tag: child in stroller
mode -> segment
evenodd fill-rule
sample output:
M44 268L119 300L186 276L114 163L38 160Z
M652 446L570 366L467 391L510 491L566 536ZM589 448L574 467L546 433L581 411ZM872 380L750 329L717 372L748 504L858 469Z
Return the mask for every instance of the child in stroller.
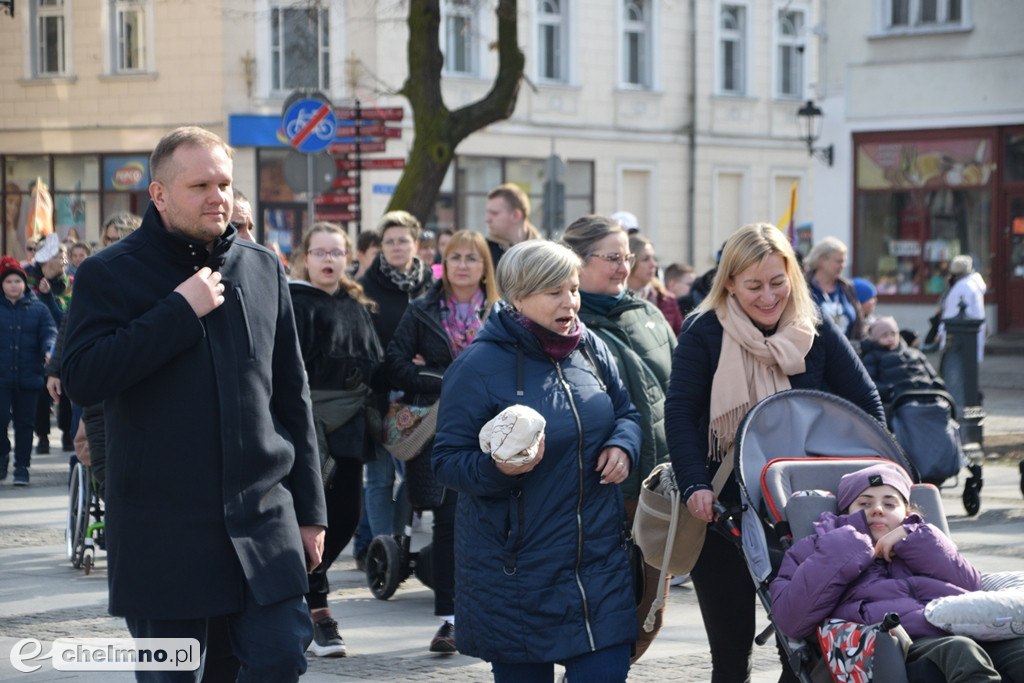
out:
M907 652L907 674L910 681L1024 681L1024 639L980 643L968 637L950 635L925 620L925 608L930 600L982 589L981 575L958 551L950 539L938 527L927 523L909 506L911 479L897 464L884 462L845 475L840 479L836 495L838 515L828 511L821 513L813 533L801 539L786 552L776 578L771 582L772 614L776 627L791 638L807 638L825 618L862 623L880 622L886 613L895 612L912 641Z
M868 338L862 341L861 350L862 362L875 383L885 408L888 424L925 482L937 485L954 476L967 461L955 416L955 407L943 381L922 352L906 345L901 336L896 320L891 317L881 317L872 322L868 330ZM971 473L977 478L965 489L964 504L970 514L974 514L980 504L977 495L980 488L980 464Z

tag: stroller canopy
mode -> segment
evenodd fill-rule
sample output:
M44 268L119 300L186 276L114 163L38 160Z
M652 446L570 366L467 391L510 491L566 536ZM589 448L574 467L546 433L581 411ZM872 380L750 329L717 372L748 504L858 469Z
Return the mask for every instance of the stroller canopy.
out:
M885 427L854 404L842 398L816 390L794 389L780 392L761 401L748 412L738 429L735 444L735 475L748 510L742 517L743 552L755 584L766 581L772 570L761 516L765 516L764 500L761 485L762 471L770 461L780 458L812 458L816 457L849 458L880 457L896 462L907 471L915 482L920 481L917 470Z

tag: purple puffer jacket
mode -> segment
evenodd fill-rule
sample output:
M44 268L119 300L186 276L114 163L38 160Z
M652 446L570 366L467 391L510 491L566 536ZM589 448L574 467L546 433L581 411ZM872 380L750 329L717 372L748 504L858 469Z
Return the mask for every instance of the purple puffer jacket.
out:
M938 528L924 522L918 514L911 514L902 522L908 536L895 546L895 555L891 564L874 557L874 545L864 512L860 510L852 514L839 516L825 512L815 524L815 534L801 539L785 555L777 577L770 586L774 622L780 631L793 638L806 638L812 634L823 619L832 618L866 624L879 623L887 612L897 612L905 629L912 638L950 635L926 622L923 611L928 602L935 598L979 590L981 586L980 573L960 555L952 541Z

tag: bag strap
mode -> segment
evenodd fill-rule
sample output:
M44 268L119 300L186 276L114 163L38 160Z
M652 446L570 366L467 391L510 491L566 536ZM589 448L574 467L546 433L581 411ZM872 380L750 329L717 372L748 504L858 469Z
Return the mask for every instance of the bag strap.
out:
M657 585L662 586L666 579L671 558L679 516L681 494L676 487L669 494L671 510L668 533ZM713 493L717 497L723 488L734 467L734 459L726 457L719 467L711 483ZM649 632L653 630L657 611L665 607L664 592L659 589L657 598L653 602L643 625L644 631Z

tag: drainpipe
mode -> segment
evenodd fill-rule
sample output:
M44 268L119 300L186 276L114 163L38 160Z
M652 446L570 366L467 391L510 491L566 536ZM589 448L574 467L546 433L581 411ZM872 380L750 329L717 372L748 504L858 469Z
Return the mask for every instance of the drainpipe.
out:
M687 243L687 262L695 267L695 207L694 207L696 175L696 121L697 99L696 87L697 81L697 42L696 19L697 15L696 0L690 0L690 55L691 59L689 97L690 121L688 133L688 176L687 199L688 206L687 215L688 238Z

